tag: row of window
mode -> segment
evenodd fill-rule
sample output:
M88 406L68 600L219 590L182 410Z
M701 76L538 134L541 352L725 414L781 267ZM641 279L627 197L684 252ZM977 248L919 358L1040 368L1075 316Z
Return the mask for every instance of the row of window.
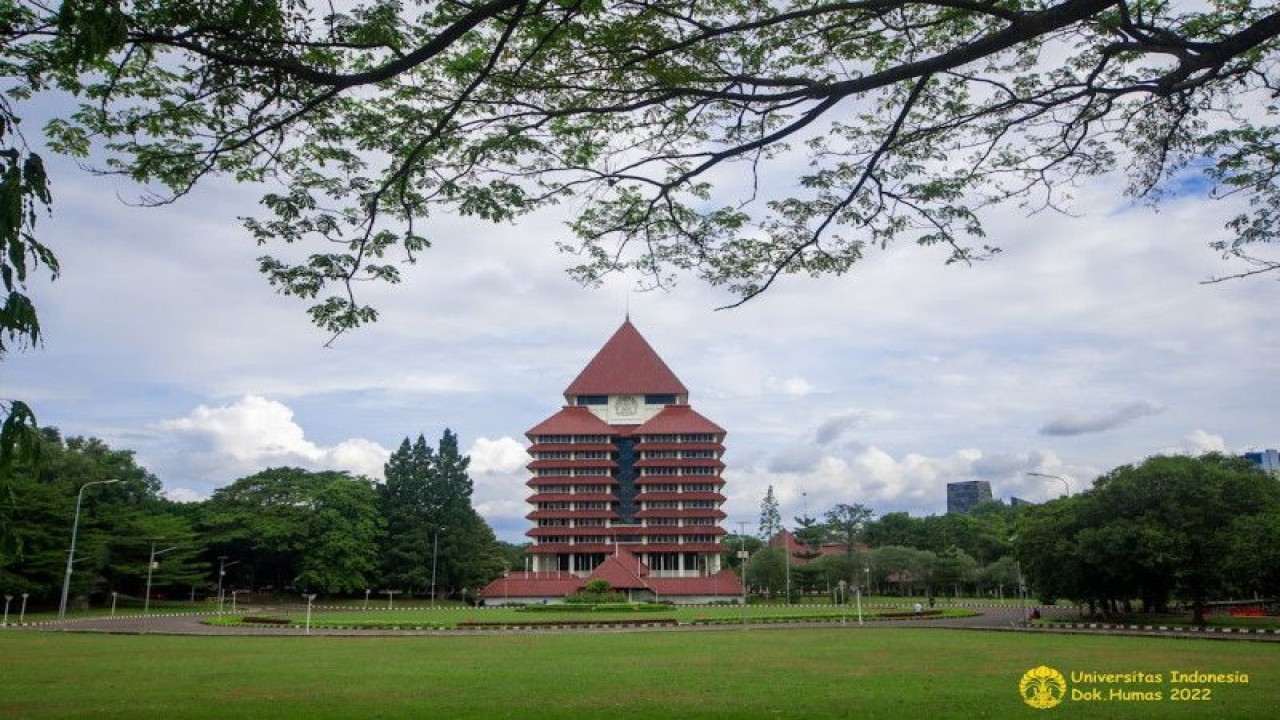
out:
M671 493L682 492L681 488L683 488L683 492L716 492L716 485L708 484L686 484L682 485L672 484L646 484L642 486L642 492L660 492Z
M651 527L715 526L717 524L715 518L698 517L694 518L649 518L644 522L644 526ZM578 518L574 519L560 518L538 519L537 526L542 527L574 527L578 528L587 527L605 527L607 523L606 519L596 518Z
M670 443L693 442L708 443L715 442L713 434L665 434L663 435L645 435L641 437L641 443Z
M642 509L713 509L719 506L717 501L707 500L696 500L692 501L650 501L641 503Z
M650 476L698 475L713 475L717 474L717 469L712 467L685 467L681 468L671 467L647 467L640 469L641 475Z
M550 536L538 539L538 544L567 544L571 541L575 544L611 544L615 543L640 544L646 543L641 538L632 536L622 537L615 537L592 535L565 535L561 536ZM717 538L713 535L663 535L649 537L647 544L674 544L717 543Z
M610 503L601 501L569 502L556 501L554 502L540 502L536 504L537 510L608 510Z
M570 502L566 501L536 502L536 510L609 510L612 503L603 501ZM691 501L649 501L640 503L642 510L649 509L714 509L718 507L718 502L711 500L693 500Z
M709 458L713 459L717 457L717 451L713 450L650 450L641 452L641 459L696 459Z
M539 444L600 444L609 443L610 439L608 435L541 435L533 437L533 442ZM706 433L695 433L693 434L678 434L646 435L641 437L641 443L711 443L716 441L714 435Z
M577 486L557 485L555 486L544 486L537 489L537 492L541 494L585 494L589 493L593 494L610 492L609 486L599 485L583 485Z
M610 442L608 435L542 435L533 437L534 442L540 444L602 444Z
M579 451L575 452L563 451L542 451L534 454L535 459L540 460L583 460L610 459L610 453L603 451Z
M536 476L558 476L575 477L598 476L607 476L611 473L609 468L541 468L536 471Z
M674 394L646 394L643 402L647 405L667 405L676 404L678 397ZM578 395L575 399L576 404L580 406L598 406L607 405L609 396L605 395Z
M646 520L645 525L650 527L667 526L712 526L717 524L714 518L697 517L695 518L650 518Z

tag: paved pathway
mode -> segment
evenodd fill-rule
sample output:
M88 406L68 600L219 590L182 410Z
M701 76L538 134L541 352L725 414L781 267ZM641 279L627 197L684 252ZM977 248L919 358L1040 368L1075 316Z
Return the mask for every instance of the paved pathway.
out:
M859 627L852 616L844 622L770 624L751 624L752 630L816 627L874 630L895 627L921 627L1051 633L1169 636L1280 642L1280 634L1259 634L1149 628L1127 628L1079 623L1074 607L1041 607L1045 619L1060 621L1063 626L1046 628L1019 628L1023 610L1015 606L985 606L976 609L982 614L969 617L869 622ZM71 632L228 636L301 636L307 634L304 629L291 627L206 625L202 623L205 614L95 617L10 628L19 631ZM564 629L486 630L340 629L312 628L309 634L319 636L425 635L500 634L534 634L570 632L612 633L669 631L690 632L728 629L727 625ZM265 614L281 612L283 608L252 608L246 612ZM291 607L289 612L299 614L299 608Z

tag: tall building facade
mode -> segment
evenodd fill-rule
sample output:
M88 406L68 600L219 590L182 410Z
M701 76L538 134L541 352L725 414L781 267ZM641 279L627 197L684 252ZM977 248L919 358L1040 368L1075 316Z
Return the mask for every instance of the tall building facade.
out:
M974 480L970 481L947 483L947 514L961 514L966 513L979 503L992 500L993 497L989 481Z
M1280 474L1280 452L1274 449L1266 449L1268 450L1253 451L1244 453L1242 457L1251 462L1264 471L1275 474Z
M534 573L564 573L586 578L611 559L626 558L646 581L668 578L706 578L720 573L723 512L724 429L695 411L689 404L689 391L627 318L564 392L565 406L526 432L531 458L528 497L532 564Z

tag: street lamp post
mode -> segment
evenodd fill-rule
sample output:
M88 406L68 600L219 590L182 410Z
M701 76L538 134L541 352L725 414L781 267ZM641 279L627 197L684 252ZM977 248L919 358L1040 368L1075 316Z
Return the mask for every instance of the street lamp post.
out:
M858 625L863 625L862 601L862 591L860 585L855 585L855 594L857 606Z
M232 599L232 610L233 616L237 611L237 595L239 591L233 588L231 591Z
M393 609L393 597L397 590L393 590L388 589L380 592L388 595L388 610Z
M1067 478L1063 476L1056 475L1037 472L1031 472L1029 471L1024 474L1031 476L1057 480L1063 484L1067 497L1071 497L1071 488Z
M71 538L60 601L58 616L60 620L65 618L67 608L70 582L72 574L79 519L84 490L91 485L104 484L113 484L121 481L117 479L92 481L82 485L78 491Z
M439 532L446 528L443 526L438 526L433 533L432 573L431 578L431 597L433 607L437 607L436 592L437 565L438 553L438 542Z
M8 623L7 620L8 618L10 602L11 602L14 596L9 594L4 595L5 601L4 611L3 618L3 622L0 627L7 627Z
M740 528L739 539L740 537L740 548L738 555L741 564L742 572L741 583L742 581L742 617L744 629L746 628L748 623L747 600L748 566L749 554L745 549L745 533L746 521L738 521Z
M218 611L220 614L223 610L224 602L223 583L226 572L226 568L239 564L239 561L226 562L228 556L218 556L220 562L218 584L217 588L218 602Z
M118 597L118 591L112 591L111 615L113 618L116 612L116 608Z
M847 590L848 584L846 580L842 579L838 583L837 590L839 599L839 603L841 607L841 625L845 625L847 621Z
M1022 615L1022 624L1025 626L1028 620L1026 605L1027 591L1026 581L1021 571L1020 562L1017 564L1018 586Z
M312 603L316 596L317 595L313 593L304 595L307 601L306 627L305 634L309 634L311 621L312 607Z
M791 605L792 592L791 591L791 563L790 559L791 555L790 548L789 533L783 529L782 540L785 564L786 598L786 605Z
M365 593L365 597L363 610L368 610L369 600L371 590L366 587Z
M149 614L149 606L152 584L153 571L157 564L155 558L159 555L178 549L178 545L158 551L157 552L154 539L151 543L151 551L148 566L146 586L146 592L144 600L144 614Z
M19 624L25 624L25 612L29 595L30 594L26 592L22 592L21 597L22 602L21 604Z

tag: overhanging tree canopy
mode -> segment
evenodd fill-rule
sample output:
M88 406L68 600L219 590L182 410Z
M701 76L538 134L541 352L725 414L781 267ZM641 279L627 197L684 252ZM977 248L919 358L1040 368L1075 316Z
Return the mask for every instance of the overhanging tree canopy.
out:
M59 150L92 157L95 144L108 155L101 165L179 197L210 173L266 184L265 215L245 222L259 242L312 242L313 255L299 264L264 256L261 270L286 293L319 300L310 311L317 324L338 332L377 317L350 292L354 279L399 280L391 253L412 258L431 243L424 219L448 211L504 222L555 202L575 202L574 239L561 245L582 258L572 273L587 282L622 269L638 269L656 286L689 271L748 300L786 273L843 273L869 248L899 239L945 246L950 261L971 261L996 251L984 243L980 211L992 202L1055 206L1061 183L1121 166L1129 171L1131 194L1154 199L1189 166L1204 170L1211 193L1247 196L1251 208L1232 221L1218 248L1239 256L1276 238L1280 130L1275 123L1280 12L1274 3L1214 0L1189 6L1171 2L1102 0L863 0L855 2L504 0L471 3L374 0L337 13L329 3L249 0L70 0L55 13L37 2L0 2L3 72L17 87L11 98L52 87L73 91L84 101L79 111L51 123L49 134ZM3 236L14 258L41 250L16 224ZM8 196L39 200L40 174L28 185L6 185ZM26 154L19 137L5 134L14 158ZM8 120L20 113L12 101L1 109Z

